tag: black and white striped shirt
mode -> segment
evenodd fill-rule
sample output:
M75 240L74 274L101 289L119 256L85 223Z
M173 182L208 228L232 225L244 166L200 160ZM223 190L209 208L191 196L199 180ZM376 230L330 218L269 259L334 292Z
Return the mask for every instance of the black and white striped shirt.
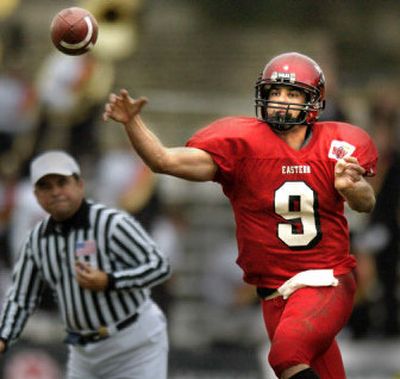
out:
M38 224L31 232L23 248L13 274L13 283L7 294L0 320L0 338L10 342L16 340L22 331L30 314L34 311L45 283L49 285L55 293L62 318L67 330L82 333L94 332L102 326L111 326L140 311L142 305L149 299L151 287L160 283L167 279L170 273L169 263L149 236L135 219L120 211L108 208L100 204L84 201L78 212L69 222L58 224L50 217ZM107 290L99 292L90 291L79 286L75 276L75 260L84 261L109 274L110 285Z

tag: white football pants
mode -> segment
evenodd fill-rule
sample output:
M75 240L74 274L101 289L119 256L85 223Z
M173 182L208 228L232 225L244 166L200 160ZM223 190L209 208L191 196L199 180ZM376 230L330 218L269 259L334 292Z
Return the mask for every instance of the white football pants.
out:
M103 340L83 346L75 346L69 345L69 357L67 367L67 379L167 379L168 359L168 341L166 320L164 314L154 302L150 301L141 314L138 320L132 325Z

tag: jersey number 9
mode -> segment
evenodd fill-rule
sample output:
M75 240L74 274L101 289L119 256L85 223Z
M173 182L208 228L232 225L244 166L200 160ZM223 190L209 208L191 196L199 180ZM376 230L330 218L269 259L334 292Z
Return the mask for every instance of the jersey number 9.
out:
M284 183L275 193L274 200L275 212L286 221L277 224L277 234L279 239L286 244L289 248L299 250L310 248L316 245L321 238L321 234L319 221L317 193L303 181L292 181Z

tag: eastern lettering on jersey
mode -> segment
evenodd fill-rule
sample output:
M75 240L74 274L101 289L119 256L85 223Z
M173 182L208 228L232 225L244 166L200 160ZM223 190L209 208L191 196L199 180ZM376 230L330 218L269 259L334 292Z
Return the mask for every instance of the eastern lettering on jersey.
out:
M75 256L79 257L80 256L88 256L96 253L96 244L95 240L88 240L84 241L77 241L75 247Z
M282 168L282 174L311 174L311 167L308 165L283 165Z
M356 147L347 142L338 140L332 140L328 155L328 157L337 160L341 159L348 156L351 156L354 151L355 151Z
M271 75L271 80L276 81L290 81L288 82L295 83L296 81L296 74L294 73L284 72L280 72L274 71Z

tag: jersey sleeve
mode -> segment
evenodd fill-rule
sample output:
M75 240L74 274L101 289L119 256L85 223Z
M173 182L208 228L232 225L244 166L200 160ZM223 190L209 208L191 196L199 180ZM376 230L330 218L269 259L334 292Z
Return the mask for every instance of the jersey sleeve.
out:
M238 139L233 137L234 125L233 118L225 118L216 121L195 133L187 142L185 146L201 149L209 153L217 166L218 166L218 170L214 180L218 182L226 181L228 182L232 180L235 170L235 166L237 161L238 151Z
M335 154L341 151L344 153L349 149L348 154L357 158L360 164L366 171L364 176L374 176L376 173L376 169L378 158L378 154L377 149L373 141L367 132L362 128L349 124L336 122L338 123L333 123L336 131L334 137L335 141L331 141L330 154L331 159L335 155L335 160L343 156L341 154L337 155ZM331 155L332 151L333 155Z
M359 161L360 164L366 171L364 175L370 177L375 176L377 167L378 155L377 149L374 143L370 137L366 135L366 137L359 149L359 150L355 155Z
M151 287L160 284L169 278L171 273L171 268L168 260L150 236L138 222L132 217L121 215L116 218L116 224L109 237L110 243L110 249L113 253L116 270L107 274L110 280L109 287L111 289L121 290L129 288L142 288Z
M18 260L13 270L13 278L11 286L8 290L7 294L0 317L0 339L7 342L7 346L16 342L23 330L31 314L33 313L40 301L42 292L44 287L44 283L40 274L37 266L33 257L33 250L29 238L25 244Z

